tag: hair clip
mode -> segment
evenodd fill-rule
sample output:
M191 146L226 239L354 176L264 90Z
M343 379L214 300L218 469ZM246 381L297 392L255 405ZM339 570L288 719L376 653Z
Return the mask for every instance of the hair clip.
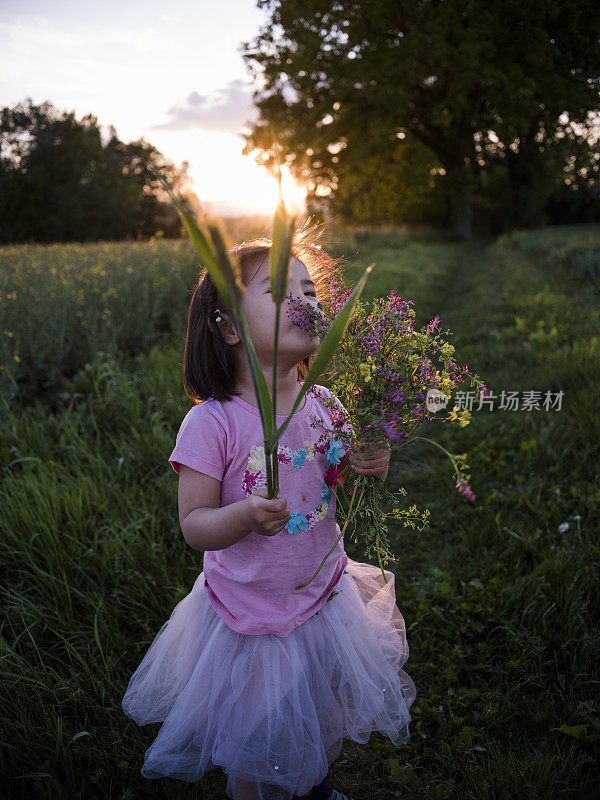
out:
M217 315L216 320L217 323L222 321L222 319L220 315L220 309L216 309L214 313Z

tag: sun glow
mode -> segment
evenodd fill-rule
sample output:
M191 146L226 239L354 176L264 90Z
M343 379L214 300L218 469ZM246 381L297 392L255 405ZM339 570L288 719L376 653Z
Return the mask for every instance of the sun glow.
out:
M203 134L199 148L197 136L193 148L181 156L190 162L189 173L196 193L201 203L215 203L231 205L232 209L239 208L239 214L265 213L270 215L274 212L278 198L278 184L276 178L268 174L265 168L257 164L253 155L242 156L240 137L224 134ZM306 210L306 188L298 184L290 174L289 168L282 166L282 196L289 211L301 215Z

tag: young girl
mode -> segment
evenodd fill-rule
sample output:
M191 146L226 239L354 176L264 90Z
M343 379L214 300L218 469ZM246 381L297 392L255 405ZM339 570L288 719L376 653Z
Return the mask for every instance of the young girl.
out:
M333 787L327 768L339 756L344 736L365 744L375 729L398 745L409 740L409 709L415 697L415 685L402 668L409 654L403 618L395 602L394 573L387 571L385 584L380 568L348 558L341 539L315 578L299 591L295 589L313 575L341 532L335 521L335 486L324 477L333 464L341 471L349 462L358 473L386 476L390 450L347 454L335 436L345 409L326 387L316 384L304 397L278 444L279 497L268 500L263 434L256 396L235 319L204 269L190 303L184 359L184 388L195 404L183 419L169 461L179 476L178 504L181 530L187 545L204 553L202 570L188 595L175 606L129 681L122 703L125 713L141 725L162 721L158 735L146 753L141 773L147 778L171 777L197 782L207 770L221 767L227 775L227 795L235 800L351 800ZM255 350L272 396L273 335L276 309L270 294L269 240L261 239L238 247L244 293L243 304ZM283 304L280 317L276 408L279 427L292 407L319 342L292 322ZM318 307L336 273L336 263L303 230L294 237L287 294ZM335 420L322 400L329 397L341 414Z

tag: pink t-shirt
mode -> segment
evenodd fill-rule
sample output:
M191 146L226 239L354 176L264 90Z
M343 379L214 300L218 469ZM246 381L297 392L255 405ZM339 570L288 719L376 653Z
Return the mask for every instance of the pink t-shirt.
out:
M328 487L325 476L330 466L339 464L346 450L337 436L338 430L354 432L349 422L335 428L331 417L332 413L318 397L335 397L325 386L315 385L305 394L305 405L295 412L278 444L280 497L286 498L291 517L285 528L272 537L252 531L238 542L224 549L204 552L203 565L207 595L215 611L228 626L239 633L287 635L319 610L334 591L348 562L341 538L315 579L300 591L294 588L310 578L341 532L335 520L335 485ZM263 435L259 410L236 395L226 402L211 398L192 407L182 422L169 460L175 471L183 464L221 481L220 507L242 500L259 490L267 487ZM278 428L285 420L285 415L276 416ZM337 409L346 411L340 401L334 398Z

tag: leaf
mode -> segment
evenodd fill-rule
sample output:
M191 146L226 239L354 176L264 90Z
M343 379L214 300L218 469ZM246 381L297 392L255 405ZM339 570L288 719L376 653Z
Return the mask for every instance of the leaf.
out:
M81 731L74 735L68 744L69 744L84 736L90 736L91 734L87 731L83 730L85 731Z
M288 425L291 418L307 391L311 388L328 365L347 329L363 290L367 279L375 264L370 264L328 329L327 334L315 354L310 368L292 408L288 416L282 425L275 433L276 441L278 441Z
M246 317L240 306L238 314L238 320L241 330L241 338L252 379L258 404L264 435L267 442L273 439L275 423L271 396L259 361L252 341Z
M270 250L270 272L272 296L273 301L278 305L283 303L288 283L291 248L295 225L295 217L289 217L283 200L280 196L276 209L273 222L273 235L272 246Z
M23 779L29 779L48 778L52 777L52 775L48 773L31 773L20 776L19 777Z
M273 406L269 390L252 341L246 317L242 307L243 289L241 283L241 272L237 254L232 260L226 246L223 233L217 223L208 226L212 247L209 240L198 226L193 218L174 196L167 183L163 180L163 185L173 201L189 232L193 242L218 290L224 300L232 309L240 329L242 343L253 382L266 443L274 440L275 420L273 414Z
M186 209L176 198L167 183L161 178L163 186L170 196L190 235L191 240L200 256L218 291L229 307L235 308L237 300L241 299L241 289L239 298L236 289L237 283L234 272L224 264L220 265L209 240ZM225 272L222 271L225 265Z
M574 738L583 738L585 734L586 730L586 725L581 725L569 726L564 724L559 727L549 729L552 731L556 731L561 732L565 734Z
M241 284L241 269L239 263L239 255L235 254L233 260L228 252L228 248L224 239L224 234L219 224L209 224L208 228L214 247L219 268L227 285L232 300L229 304L237 313L241 306L243 291Z

